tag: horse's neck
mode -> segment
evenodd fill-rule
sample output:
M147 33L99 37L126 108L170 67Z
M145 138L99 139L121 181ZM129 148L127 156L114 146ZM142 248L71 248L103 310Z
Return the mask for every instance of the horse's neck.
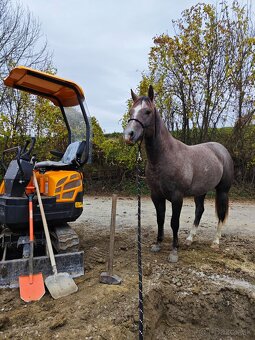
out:
M156 111L155 124L155 131L153 136L151 136L147 137L145 134L145 144L147 156L148 161L152 164L156 164L162 158L162 154L168 150L174 147L175 141L174 137L170 134L165 125L162 119L158 113Z

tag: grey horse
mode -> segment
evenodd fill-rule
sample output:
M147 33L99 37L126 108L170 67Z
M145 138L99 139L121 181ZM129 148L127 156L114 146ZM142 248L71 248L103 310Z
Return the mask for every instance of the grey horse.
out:
M130 118L124 133L124 139L127 144L133 145L138 142L144 140L147 157L146 172L146 177L151 193L151 198L154 204L157 215L158 233L156 242L152 247L152 251L160 251L164 235L164 225L166 204L166 200L170 201L172 205L172 211L171 226L173 233L173 243L169 258L172 263L178 261L178 255L177 250L179 245L178 240L179 220L183 202L183 198L187 196L194 196L195 206L195 219L186 242L191 245L204 210L204 200L207 192L212 189L216 189L215 203L218 220L217 232L212 244L213 248L218 249L221 236L222 227L228 214L228 193L233 181L233 161L227 149L222 145L216 142L210 142L189 146L174 138L169 132L155 106L154 101L154 91L151 85L148 91L148 96L137 96L131 89L131 95L133 100L133 104L130 111Z

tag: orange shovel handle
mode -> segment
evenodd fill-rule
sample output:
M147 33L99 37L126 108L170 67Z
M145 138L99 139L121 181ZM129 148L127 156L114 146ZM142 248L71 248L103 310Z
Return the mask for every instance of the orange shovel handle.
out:
M34 241L34 233L33 216L33 195L29 195L29 224L29 237L30 241Z

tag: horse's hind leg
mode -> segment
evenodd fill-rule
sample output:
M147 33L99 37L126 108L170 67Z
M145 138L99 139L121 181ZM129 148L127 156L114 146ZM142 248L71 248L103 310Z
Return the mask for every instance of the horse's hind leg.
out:
M164 198L160 198L156 196L152 195L151 194L151 198L154 204L156 210L157 218L158 232L157 239L156 243L152 245L151 250L153 252L159 252L161 249L161 242L163 241L164 235L164 227L165 215L166 205L166 201Z
M216 188L216 196L215 200L216 210L218 218L218 222L217 231L214 239L212 244L212 248L217 249L219 248L219 243L221 236L222 228L226 220L228 213L229 202L228 195L228 190L223 190L219 188Z
M189 235L186 240L186 244L188 245L192 244L193 241L195 236L196 236L198 226L200 222L202 215L204 211L204 202L206 194L203 195L194 197L195 205L195 219L191 228Z

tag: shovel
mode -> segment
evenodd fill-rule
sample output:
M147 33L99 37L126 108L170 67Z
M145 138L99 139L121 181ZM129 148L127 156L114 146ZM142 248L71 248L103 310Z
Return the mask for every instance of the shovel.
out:
M36 190L38 200L42 219L46 240L53 273L53 275L49 276L45 279L45 284L53 298L56 299L66 296L70 295L78 290L78 288L74 281L68 273L58 273L57 270L55 259L54 255L48 227L43 206L40 192L36 176L34 171L33 175L34 183Z
M43 277L42 273L34 274L33 271L33 258L34 242L33 219L33 198L34 194L28 194L29 205L28 203L29 209L29 240L30 244L29 265L29 276L19 276L20 297L24 302L36 301L40 300L45 293L45 289L44 284Z

